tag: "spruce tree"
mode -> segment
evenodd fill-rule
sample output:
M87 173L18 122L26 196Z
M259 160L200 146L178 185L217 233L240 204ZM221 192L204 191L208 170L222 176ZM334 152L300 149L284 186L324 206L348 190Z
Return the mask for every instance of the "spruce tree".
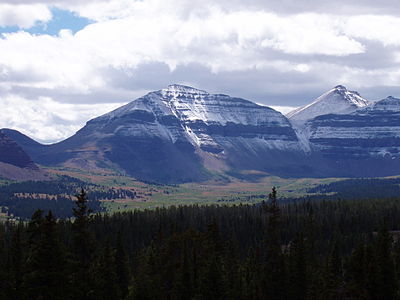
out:
M20 222L17 226L12 236L11 244L7 266L8 272L10 277L9 280L9 284L6 291L7 297L9 299L23 299L24 294L22 285L23 283L23 276L24 268L23 270L24 263L22 241L22 230L23 226Z
M380 295L381 299L394 299L397 286L396 283L396 276L395 272L394 263L391 253L393 241L385 223L378 233L377 237L375 254L376 252L377 274L377 287L378 295Z
M41 212L36 212L29 226L30 237L28 246L29 252L27 260L27 271L24 280L24 288L28 299L51 299L58 300L65 299L67 289L65 283L65 262L63 252L59 240L57 229L57 222L50 210L44 219L41 218Z
M91 297L97 300L123 299L119 293L118 286L117 275L115 269L115 260L114 251L110 245L108 241L102 249L91 269L91 275L94 288L91 292Z
M123 232L119 231L117 237L116 249L115 258L115 263L117 282L121 297L125 299L128 294L129 283L130 279L130 275L128 262L128 258L123 244L122 233Z
M308 284L307 263L306 247L304 239L302 234L299 234L296 239L292 241L290 245L288 259L288 278L289 282L288 287L288 298L291 299L302 300L306 299L307 293Z
M86 192L82 189L80 193L76 196L75 207L73 209L74 220L72 226L72 243L73 255L71 280L73 299L78 300L85 300L93 298L93 285L90 279L90 270L93 253L93 240L89 229L90 215L90 211L88 207L88 201Z
M281 212L277 200L277 192L275 186L269 196L269 201L265 208L268 214L268 220L266 234L265 261L263 274L264 278L264 283L265 293L268 299L275 300L273 299L280 300L285 298L286 289L285 284L286 280L285 275L285 265L281 247L281 232L280 228L281 224Z
M8 279L6 267L6 255L5 238L4 240L5 235L4 231L4 227L0 223L0 300L4 300L7 299L6 295L6 291L8 283Z
M366 247L364 242L362 242L354 249L346 265L346 296L356 299L367 299L367 291L366 287L367 281L367 271L368 273L367 265L372 262L367 262L366 257Z

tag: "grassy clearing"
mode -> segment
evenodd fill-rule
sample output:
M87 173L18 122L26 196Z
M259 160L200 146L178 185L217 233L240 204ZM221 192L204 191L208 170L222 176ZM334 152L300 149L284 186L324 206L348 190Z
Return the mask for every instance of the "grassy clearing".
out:
M98 185L98 189L114 189L134 191L137 196L133 199L102 200L104 207L110 212L138 209L151 209L157 207L186 204L221 204L228 205L241 203L246 204L256 203L266 199L273 186L277 187L278 191L280 197L291 198L299 197L307 195L307 189L314 187L321 184L327 184L342 179L322 179L304 178L300 179L286 178L282 178L265 174L255 174L255 171L251 171L243 172L243 176L249 173L260 177L250 182L226 175L222 176L215 176L215 179L207 182L197 183L188 183L176 185L163 185L143 183L130 177L106 170L88 171L64 168L48 168L47 170L55 176L65 175L79 179L86 182Z

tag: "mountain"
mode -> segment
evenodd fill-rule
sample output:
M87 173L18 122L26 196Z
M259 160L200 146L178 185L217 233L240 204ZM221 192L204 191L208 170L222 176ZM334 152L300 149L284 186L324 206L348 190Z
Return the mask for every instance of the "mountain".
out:
M0 130L0 162L5 163L16 166L16 167L33 169L37 169L37 167L32 160L20 146L13 140L4 134Z
M49 178L48 174L37 166L26 152L12 139L0 131L0 178L15 180L46 180Z
M1 133L14 141L27 153L29 153L29 155L32 159L32 160L36 161L41 160L36 158L41 157L48 147L49 146L41 144L29 137L16 130L5 128L2 129L0 129L0 133Z
M275 110L243 99L221 94L211 94L205 91L182 85L171 85L164 89L152 92L113 111L91 120L73 136L61 142L50 145L42 145L16 131L5 129L0 132L13 142L14 147L19 145L38 164L49 166L61 166L88 170L111 169L142 180L166 183L174 183L206 180L218 174L228 173L238 177L243 170L257 170L267 174L285 177L364 177L398 175L400 171L400 100L391 96L373 104L342 86L337 86L297 112L290 114L290 120ZM9 156L19 152L6 150ZM24 164L30 164L27 157Z
M389 97L370 105L359 109L349 114L331 114L319 116L311 120L307 124L310 147L314 153L320 153L328 164L331 164L333 168L341 169L341 174L352 176L374 176L395 175L400 173L400 98Z
M372 103L361 97L358 92L347 90L343 85L339 85L325 93L309 104L289 112L287 115L291 122L301 124L318 116L328 114L348 114L360 108L365 107Z
M171 85L164 89L150 93L111 112L90 121L72 137L59 143L43 147L18 137L26 146L26 150L34 156L36 161L45 165L59 165L89 169L102 168L111 168L123 171L130 175L141 179L165 182L179 182L201 180L208 178L213 171L221 171L233 169L254 169L277 173L294 174L302 170L304 163L299 157L303 155L296 135L288 119L278 112L270 108L258 105L250 101L221 94L211 94L191 87L180 85Z

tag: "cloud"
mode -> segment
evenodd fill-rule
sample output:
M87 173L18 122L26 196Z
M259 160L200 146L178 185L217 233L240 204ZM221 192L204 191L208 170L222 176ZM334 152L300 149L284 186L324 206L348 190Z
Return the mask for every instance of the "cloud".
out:
M291 17L281 17L274 14L262 12L253 13L249 12L225 13L217 9L210 12L207 17L194 16L187 19L180 19L173 15L160 15L154 23L146 8L137 16L101 22L89 25L74 35L68 30L61 31L59 36L35 35L24 32L5 34L0 41L2 52L0 59L4 85L48 89L67 89L73 93L89 94L94 90L104 87L107 83L107 77L100 75L99 70L111 67L119 71L132 72L140 65L158 62L167 64L171 71L178 66L194 63L202 64L216 73L224 71L237 71L257 69L277 69L282 72L289 71L308 72L311 68L309 64L277 58L270 58L269 54L271 50L292 55L323 55L340 57L362 53L366 50L361 43L341 33L332 19L326 16L302 15Z
M50 13L50 8L64 9L82 17L90 19L94 22L75 33L63 29L58 35L32 34L22 31L0 35L0 109L19 115L19 120L0 112L0 125L22 129L38 139L49 141L59 140L69 135L91 117L106 111L115 104L132 100L150 91L162 88L171 83L187 84L216 93L224 93L271 105L281 110L303 105L337 84L344 84L359 91L365 96L378 97L378 92L387 87L396 93L399 84L400 39L397 33L400 28L400 18L395 9L390 16L385 14L394 5L392 1L384 0L378 5L376 1L343 1L303 1L273 0L269 1L209 0L111 0L105 1L51 0L4 0L0 7L40 7ZM21 21L11 21L24 29L38 22L47 23L48 19L35 13L28 15L21 14ZM45 121L35 120L37 114L43 114ZM30 118L34 118L33 126L27 123ZM27 106L26 111L17 107Z
M40 98L35 100L27 99L13 95L3 96L0 102L0 116L2 128L11 128L19 130L29 136L33 137L39 141L46 143L64 139L70 136L80 129L88 119L98 116L118 107L124 103L104 104L100 106L95 104L89 105L75 105L59 103L50 98Z
M16 5L6 4L2 3L4 4L0 4L0 27L12 26L16 26L20 28L30 28L34 26L38 22L46 23L52 19L52 14L50 10L46 5L42 4L24 4Z

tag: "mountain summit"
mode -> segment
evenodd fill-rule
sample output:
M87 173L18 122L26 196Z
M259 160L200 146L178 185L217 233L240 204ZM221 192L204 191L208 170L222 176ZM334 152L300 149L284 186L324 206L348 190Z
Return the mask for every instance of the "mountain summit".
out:
M360 108L365 107L372 103L360 96L358 92L347 90L343 85L338 85L319 97L311 103L302 107L298 108L287 114L287 116L291 122L299 123L303 123L318 116L328 114L345 114L350 113Z

